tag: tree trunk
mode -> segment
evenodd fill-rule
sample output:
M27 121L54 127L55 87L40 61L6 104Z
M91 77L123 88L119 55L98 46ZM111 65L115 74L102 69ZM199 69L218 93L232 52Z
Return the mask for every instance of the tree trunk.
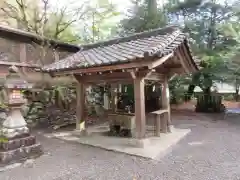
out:
M157 5L157 1L155 0L147 0L146 2L148 5L148 13L149 17L154 17L157 13L158 12Z
M206 87L208 88L203 89L204 94L209 95L211 94L211 87Z
M238 102L239 98L239 88L236 88L235 91L235 101Z
M194 90L196 86L192 84L191 83L188 87L188 90L186 94L185 95L185 101L190 101L192 96L194 92Z

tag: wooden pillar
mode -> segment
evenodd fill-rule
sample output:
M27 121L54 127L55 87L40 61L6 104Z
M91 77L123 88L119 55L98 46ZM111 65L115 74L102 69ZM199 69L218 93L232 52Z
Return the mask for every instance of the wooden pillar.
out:
M161 109L162 105L162 94L161 96L160 91L162 88L161 84L158 84L156 85L158 93L159 94L157 98L158 98L158 103L157 101L159 109ZM162 92L162 91L161 90L161 92Z
M162 122L161 126L162 132L167 133L165 132L170 132L170 128L169 126L171 125L171 121L170 104L170 96L169 91L168 80L167 76L165 76L162 88L162 108L167 110L167 113L164 113L163 116L164 120Z
M134 90L135 108L136 133L136 138L141 139L145 137L146 127L145 107L145 101L144 84L144 79L142 78L135 78L134 81Z
M155 126L156 130L155 128L155 136L160 137L161 121L160 117L161 119L161 115L159 113L157 116L156 114Z
M113 113L116 112L117 108L117 92L118 86L116 84L112 84L111 87L111 109Z
M119 84L118 88L118 92L121 93L122 93L122 84Z
M79 82L78 83L76 89L77 102L76 113L77 118L76 119L76 130L83 131L87 130L85 128L85 118L84 114L85 106L85 87L83 83Z
M108 93L104 93L104 98L103 96L104 103L104 107L107 111L109 108L109 100Z

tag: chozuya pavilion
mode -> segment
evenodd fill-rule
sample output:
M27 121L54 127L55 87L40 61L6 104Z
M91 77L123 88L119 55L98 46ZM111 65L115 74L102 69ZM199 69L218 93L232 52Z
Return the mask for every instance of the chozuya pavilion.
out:
M170 78L177 74L183 74L196 72L198 68L194 61L189 45L187 37L178 27L172 26L164 28L136 34L126 37L111 40L83 46L80 51L64 59L44 67L43 70L55 77L73 75L77 80L77 114L76 129L80 132L86 132L88 128L85 125L86 116L84 112L85 107L85 89L90 85L102 83L111 84L113 88L118 84L134 84L134 107L135 111L134 114L122 113L117 112L115 106L117 105L113 102L111 106L112 111L108 115L110 130L118 124L131 130L132 142L139 147L144 147L147 138L146 133L147 121L145 110L145 96L144 87L146 82L151 81L158 82L162 88L161 102L162 108L151 113L155 115L155 136L160 136L161 132L166 133L171 132L171 119L169 99L169 91L168 82Z

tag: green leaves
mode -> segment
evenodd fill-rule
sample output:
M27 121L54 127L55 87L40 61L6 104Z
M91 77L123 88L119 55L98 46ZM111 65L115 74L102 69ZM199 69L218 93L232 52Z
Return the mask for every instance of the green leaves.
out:
M142 32L144 31L153 29L163 27L167 24L167 15L164 11L163 8L157 8L157 1L155 0L151 0L149 1L144 1L144 3L135 4L134 7L132 14L127 18L121 21L121 26L123 33L127 34L135 32Z
M81 28L82 36L84 37L85 43L89 43L90 42L92 43L106 38L110 35L111 31L111 29L115 27L114 20L117 16L121 15L121 13L117 11L117 10L116 6L109 1L107 0L95 0L97 1L92 1L92 2L89 6L83 21L83 27Z

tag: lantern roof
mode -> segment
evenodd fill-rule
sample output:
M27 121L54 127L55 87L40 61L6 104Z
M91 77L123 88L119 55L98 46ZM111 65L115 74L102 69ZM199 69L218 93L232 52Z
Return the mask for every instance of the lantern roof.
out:
M34 85L27 82L27 81L20 76L18 72L18 68L16 66L12 66L9 68L9 72L7 76L6 77L5 82L4 84L5 88L10 89L31 89L33 86Z

